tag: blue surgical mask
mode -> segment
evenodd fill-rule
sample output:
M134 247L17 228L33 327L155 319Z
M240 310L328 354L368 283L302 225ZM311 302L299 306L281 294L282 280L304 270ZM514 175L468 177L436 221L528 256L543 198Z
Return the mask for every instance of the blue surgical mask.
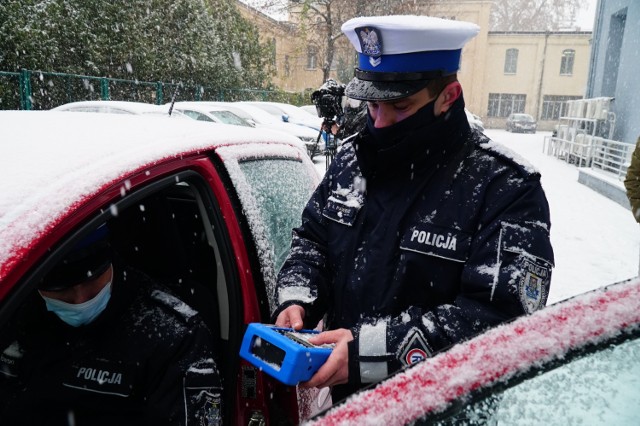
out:
M77 327L91 323L94 320L104 311L110 299L111 293L111 282L109 282L95 297L85 302L78 304L73 304L65 302L52 298L41 295L45 302L47 309L55 314L64 322L74 327Z

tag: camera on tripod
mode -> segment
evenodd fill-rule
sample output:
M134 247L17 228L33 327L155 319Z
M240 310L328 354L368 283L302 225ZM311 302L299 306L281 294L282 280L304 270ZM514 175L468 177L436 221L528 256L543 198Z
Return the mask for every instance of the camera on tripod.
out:
M318 116L324 119L324 123L330 127L336 121L340 122L345 114L342 105L342 101L345 91L345 84L338 84L334 79L328 79L320 88L312 93L311 99L316 108Z

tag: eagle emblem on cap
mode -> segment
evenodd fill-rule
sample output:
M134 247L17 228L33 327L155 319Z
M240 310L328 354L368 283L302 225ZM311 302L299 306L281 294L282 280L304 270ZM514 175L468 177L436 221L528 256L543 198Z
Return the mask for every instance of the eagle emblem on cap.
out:
M379 32L379 30L373 27L361 27L354 29L357 35L361 45L361 49L363 54L370 56L374 58L379 58L382 54L382 38Z

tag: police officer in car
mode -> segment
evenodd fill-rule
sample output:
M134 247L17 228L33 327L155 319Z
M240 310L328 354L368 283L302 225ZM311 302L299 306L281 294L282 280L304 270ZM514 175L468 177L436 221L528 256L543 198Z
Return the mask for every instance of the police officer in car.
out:
M346 96L368 102L367 127L343 146L303 212L301 226L294 229L291 252L278 276L273 318L276 325L313 328L323 319L326 331L313 339L314 344L335 343L332 356L303 387L331 387L334 402L362 387L500 323L543 307L547 301L554 258L549 236L551 216L538 171L480 133L471 129L465 115L462 89L457 77L462 47L480 31L476 24L419 16L358 17L346 22L341 28L358 52L359 62L353 79L346 87Z
M41 282L37 293L19 314L11 335L0 338L0 423L10 425L32 424L77 425L216 425L221 423L221 385L215 361L212 335L195 311L143 274L118 263L111 249L107 227L103 225L80 242Z

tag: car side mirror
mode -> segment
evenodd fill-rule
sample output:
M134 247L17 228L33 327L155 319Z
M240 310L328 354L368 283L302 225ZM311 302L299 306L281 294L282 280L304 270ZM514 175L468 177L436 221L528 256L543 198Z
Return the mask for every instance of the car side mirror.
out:
M289 122L289 116L287 114L283 114L282 117L283 122Z

